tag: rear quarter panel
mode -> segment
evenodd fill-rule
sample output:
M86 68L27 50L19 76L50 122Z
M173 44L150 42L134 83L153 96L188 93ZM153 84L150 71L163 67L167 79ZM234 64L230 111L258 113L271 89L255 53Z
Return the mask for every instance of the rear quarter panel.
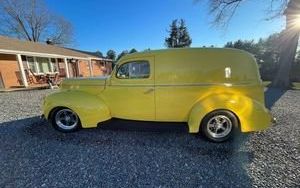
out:
M258 131L263 130L269 127L271 123L271 116L269 112L265 107L264 104L253 98L258 98L259 100L261 94L258 94L258 96L252 96L256 94L256 93L249 97L251 85L247 90L244 86L236 86L238 87L233 87L227 90L221 87L216 87L210 91L208 90L205 95L196 102L193 106L190 112L188 121L190 132L196 133L200 130L201 122L204 117L209 113L216 110L228 110L232 112L236 115L238 119L240 124L240 128L241 132L247 132ZM249 91L249 94L246 92Z

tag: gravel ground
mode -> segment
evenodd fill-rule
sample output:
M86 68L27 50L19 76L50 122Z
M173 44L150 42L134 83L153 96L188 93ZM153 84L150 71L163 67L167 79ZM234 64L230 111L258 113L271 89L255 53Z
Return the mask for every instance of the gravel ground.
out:
M300 181L300 91L288 91L284 93L279 91L273 90L268 91L268 106L272 106L272 111L278 119L278 126L262 132L243 135L227 143L217 144L211 143L198 136L187 134L182 124L172 124L131 122L116 120L105 124L100 128L82 130L76 133L66 134L60 133L54 130L44 121L39 119L41 98L52 91L49 90L40 90L22 92L0 93L0 102L1 106L0 117L0 165L0 187L154 187L300 187Z

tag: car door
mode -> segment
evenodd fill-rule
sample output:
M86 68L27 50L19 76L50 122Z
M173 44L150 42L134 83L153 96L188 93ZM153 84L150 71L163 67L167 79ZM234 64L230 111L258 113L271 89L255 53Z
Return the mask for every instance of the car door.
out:
M107 87L105 96L106 96L113 117L126 119L141 120L155 120L155 111L154 88L154 57L143 57L136 59L128 59L118 63L118 65L113 73L111 77L109 86Z

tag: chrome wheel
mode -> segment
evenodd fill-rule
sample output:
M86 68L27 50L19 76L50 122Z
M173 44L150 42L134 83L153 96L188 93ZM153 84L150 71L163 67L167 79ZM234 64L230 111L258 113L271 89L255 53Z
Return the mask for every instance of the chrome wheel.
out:
M60 109L55 115L55 122L58 127L64 130L71 130L77 127L79 121L78 117L76 113L69 109Z
M223 115L216 115L209 119L209 120L206 127L207 128L207 132L211 137L216 138L223 138L230 134L230 133L232 129L232 122L227 116Z

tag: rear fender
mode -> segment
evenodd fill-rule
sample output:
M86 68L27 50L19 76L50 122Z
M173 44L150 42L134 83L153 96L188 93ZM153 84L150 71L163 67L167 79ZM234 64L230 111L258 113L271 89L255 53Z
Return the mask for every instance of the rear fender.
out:
M211 95L204 98L196 102L191 110L188 122L189 128L189 132L194 133L199 132L200 125L203 118L209 113L216 110L228 110L234 113L237 117L240 123L240 128L241 132L259 131L265 129L269 127L271 123L271 117L269 112L264 106L264 105L246 96L230 94L220 94L216 95Z
M81 121L82 127L85 128L96 127L99 122L105 121L111 118L110 111L104 101L99 97L85 92L79 91L74 91L65 91L54 93L46 97L43 108L44 112L44 116L49 119L51 111L59 107L65 107L70 109L77 113Z

